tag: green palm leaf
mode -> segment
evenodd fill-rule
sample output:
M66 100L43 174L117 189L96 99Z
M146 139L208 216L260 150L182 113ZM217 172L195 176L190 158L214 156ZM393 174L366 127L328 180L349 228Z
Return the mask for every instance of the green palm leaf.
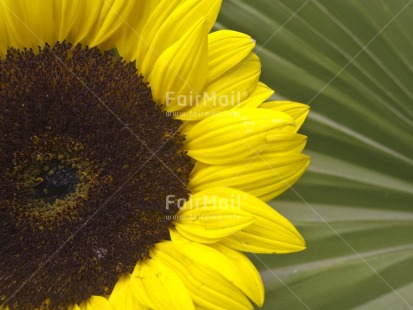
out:
M283 256L252 256L262 274L267 292L264 309L413 309L413 50L413 0L225 0L216 28L231 28L250 34L257 42L256 50L263 64L262 80L277 91L277 96L311 104L311 113L302 131L310 137L306 153L312 156L312 163L307 173L291 190L272 202L273 206L295 223L307 241L308 250L300 253Z

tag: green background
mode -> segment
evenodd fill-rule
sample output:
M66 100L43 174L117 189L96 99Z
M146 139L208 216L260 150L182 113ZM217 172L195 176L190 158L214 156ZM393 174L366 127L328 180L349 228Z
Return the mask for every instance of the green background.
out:
M228 28L250 34L257 42L256 51L262 62L262 81L277 91L277 97L311 104L311 112L302 130L310 138L305 152L311 156L312 162L305 176L286 193L270 203L295 224L307 241L307 250L297 254L250 256L261 272L266 290L265 309L413 309L413 72L413 1L402 0L225 0L215 29Z

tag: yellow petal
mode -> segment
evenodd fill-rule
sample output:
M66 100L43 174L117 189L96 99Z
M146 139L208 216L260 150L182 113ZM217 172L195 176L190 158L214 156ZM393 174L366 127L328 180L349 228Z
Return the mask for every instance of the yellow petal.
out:
M113 310L112 306L106 298L99 296L93 296L87 300L83 302L79 305L80 310Z
M140 71L144 76L148 76L156 62L163 52L183 37L194 24L206 19L210 12L210 10L218 10L220 1L215 0L211 1L191 1L183 1L164 21L151 39L150 47L148 48L146 53L139 62L138 65ZM207 23L206 33L210 30ZM151 27L151 34L155 30ZM215 11L212 15L216 15Z
M261 108L279 111L286 113L291 116L292 116L295 122L296 126L293 131L298 131L304 122L309 112L309 106L304 104L295 102L287 101L272 101L261 104Z
M177 244L182 243L187 243L191 241L186 238L175 229L175 227L170 227L169 230L170 235L170 239Z
M304 240L292 223L268 205L255 197L249 196L249 204L242 204L243 210L248 212L256 216L256 221L240 231L222 240L221 243L234 249L246 252L263 253L287 253L301 251L305 249L305 244Z
M132 8L132 2L127 0L95 1L87 1L65 0L58 1L52 0L27 0L15 1L5 0L1 2L3 17L6 21L8 36L10 45L17 48L32 48L37 50L37 46L43 46L46 42L51 44L68 39L72 43L76 43L81 42L87 45L92 46L105 42L109 48L114 46L114 34L122 24Z
M154 0L150 1L131 1L134 6L131 10L131 13L125 21L124 25L120 28L117 35L118 39L116 45L120 55L126 60L130 61L134 60L134 55L135 55L140 41L145 42L142 36L143 27L148 25L148 20L161 0ZM138 66L141 62L141 60L138 60ZM149 46L149 41L147 45Z
M307 137L303 135L292 132L284 131L268 135L267 138L269 140L267 144L263 146L262 150L259 155L268 154L294 153L301 153L305 146L307 141Z
M282 154L264 154L242 160L229 164L217 166L203 165L199 165L196 171L191 174L189 185L192 193L197 193L208 188L219 187L229 187L244 191L265 201L271 200L286 190L296 182L305 171L309 164L309 157L302 154L296 154L284 153Z
M271 97L274 91L266 85L260 82L259 82L256 88L252 94L244 100L234 107L234 109L241 108L241 107L248 108L256 108L260 106L264 101ZM181 126L180 133L185 134L197 124L199 120L193 121L185 121ZM181 113L177 114L180 115ZM214 113L210 114L213 115Z
M184 135L190 131L199 121L184 121L180 128L180 133Z
M185 147L188 151L188 155L197 160L205 163L214 164L227 164L247 157L260 151L263 145L267 143L267 137L270 133L279 132L285 127L293 124L292 118L284 113L275 111L260 109L246 109L241 109L226 111L205 119L193 127L186 135L186 143Z
M261 105L264 101L271 97L274 93L274 90L273 90L266 85L260 82L259 82L256 88L252 94L247 98L239 103L239 105L237 105L233 108L256 108Z
M215 23L219 13L222 4L222 0L204 0L206 9L207 15L208 33L210 31Z
M37 46L43 46L45 42L54 43L59 39L60 30L65 27L59 23L64 21L55 22L55 15L57 12L61 12L61 7L68 3L65 1L61 3L51 0L24 0L20 1L4 0L1 3L6 25L6 29L10 43L13 47L20 48L26 47L36 49Z
M260 275L253 263L249 260L247 256L240 252L232 249L221 244L217 243L218 244L212 244L211 246L223 254L227 257L244 273L245 277L249 279L250 283L251 295L250 297L255 304L260 307L264 304L264 286Z
M135 294L132 289L130 283L130 275L126 274L121 277L116 284L109 298L109 301L112 306L114 310L147 310L148 308L142 305L135 296Z
M193 241L201 243L214 243L248 226L254 222L254 217L240 208L243 202L242 198L237 192L227 189L225 191L221 191L219 196L212 191L205 193L201 192L192 196L180 209L177 215L178 219L174 222L176 230L187 239Z
M215 21L222 1L220 0L203 1L197 0L189 0L185 1L179 0L172 0L168 1L161 1L158 5L153 7L144 25L140 29L138 28L136 33L138 37L135 54L133 58L137 60L138 67L144 76L149 76L151 70L157 58L168 48L181 39L190 28L201 20L206 20L206 33L208 33Z
M1 58L5 56L9 43L8 44L9 41L6 29L6 18L3 9L3 7L0 3L0 56Z
M251 53L235 66L231 68L219 77L210 83L206 84L202 92L195 93L190 97L191 101L187 103L188 107L175 117L178 119L188 121L191 120L200 120L220 112L228 110L234 107L247 98L253 93L257 86L261 69L261 65L258 57L255 54ZM223 65L232 64L228 59Z
M264 237L260 236L264 234L264 229L259 228L258 226L254 226L248 231L241 231L227 238L222 240L221 243L227 246L237 250L246 252L259 253L271 254L275 253L278 254L283 254L296 252L301 251L305 249L305 243L303 242L298 243L296 239L289 238L285 241L279 241L272 238L274 233L265 235ZM265 232L269 232L270 225L265 226Z
M160 2L147 8L147 12L143 13L143 15L146 19L143 24L138 23L139 28L137 28L135 33L137 41L136 50L133 58L137 60L138 67L140 66L149 50L153 39L165 20L174 12L180 4L181 0L171 0L169 1L156 1ZM145 2L151 2L150 0Z
M104 4L103 1L80 1L64 0L69 3L68 6L73 5L75 2L81 4L76 16L73 16L72 21L73 21L68 38L71 43L76 44L82 42L83 44L91 46L90 44L93 37L97 30L98 22L101 15L102 8ZM61 13L65 15L65 12ZM102 20L99 22L103 22L103 18Z
M180 277L188 288L197 307L212 309L252 309L252 306L244 294L249 296L253 296L250 279L246 278L240 269L226 256L213 248L203 245L195 243L185 243L163 242L156 245L153 256L175 271Z
M203 20L201 20L191 28L180 40L165 51L159 58L154 66L151 74L148 78L152 91L153 97L157 103L164 104L167 111L171 111L182 108L177 105L176 99L191 92L198 93L203 87L207 70L207 66L206 62L207 58L207 23Z
M92 1L94 5L97 2L103 2L98 19L98 26L93 27L85 43L90 46L101 45L105 49L109 49L115 47L115 43L117 38L115 35L121 26L125 24L127 18L131 11L134 6L134 1L126 0L108 0L104 1ZM93 8L90 9L93 11Z
M190 295L187 288L177 274L160 261L155 259L149 259L142 262L139 262L132 275L130 283L137 297L150 308L157 309L175 309L177 310L186 309L190 310L195 309Z
M207 84L224 74L225 72L239 64L243 59L247 57L255 46L255 41L249 36L239 32L228 30L221 30L208 34L208 71Z
M237 191L233 189L232 193L237 194L243 202L240 206L242 210L249 213L255 217L255 222L221 241L221 243L234 249L247 252L266 253L284 253L300 251L305 248L305 244L304 240L292 223L264 202L257 198L241 191ZM210 195L213 193L217 195L224 195L229 191L224 188L215 188L204 191L204 193Z

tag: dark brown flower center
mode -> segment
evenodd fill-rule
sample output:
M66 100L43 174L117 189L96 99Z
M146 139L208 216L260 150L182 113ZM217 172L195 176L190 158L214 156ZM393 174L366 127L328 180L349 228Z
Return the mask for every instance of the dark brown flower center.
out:
M150 88L138 74L134 65L115 58L112 53L58 42L53 48L47 45L38 51L10 49L6 57L0 60L0 220L0 305L6 305L13 309L25 309L38 308L47 303L51 309L60 309L87 299L92 295L108 295L121 274L132 271L137 262L148 257L151 247L156 243L169 237L168 229L178 204L166 204L166 197L188 198L187 184L192 165L182 146L183 138L179 133L180 123L168 117L152 99Z
M48 171L43 172L41 176L41 181L36 187L36 194L37 198L42 198L46 203L52 204L58 199L62 200L69 194L74 192L77 184L78 180L75 169L64 165L62 166L56 163L52 163L52 168Z

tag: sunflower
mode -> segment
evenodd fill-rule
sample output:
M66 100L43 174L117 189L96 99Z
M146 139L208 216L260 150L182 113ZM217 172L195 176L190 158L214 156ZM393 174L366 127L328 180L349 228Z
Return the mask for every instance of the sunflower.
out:
M89 0L1 0L0 6L0 303L4 309L252 309L252 302L261 307L264 300L263 285L257 270L243 252L262 253L287 253L305 249L304 240L291 223L266 203L287 189L302 175L309 163L308 156L301 154L307 138L297 132L309 112L307 105L285 101L265 102L274 92L259 81L260 61L253 52L254 42L248 35L228 30L211 31L222 1L176 0Z

